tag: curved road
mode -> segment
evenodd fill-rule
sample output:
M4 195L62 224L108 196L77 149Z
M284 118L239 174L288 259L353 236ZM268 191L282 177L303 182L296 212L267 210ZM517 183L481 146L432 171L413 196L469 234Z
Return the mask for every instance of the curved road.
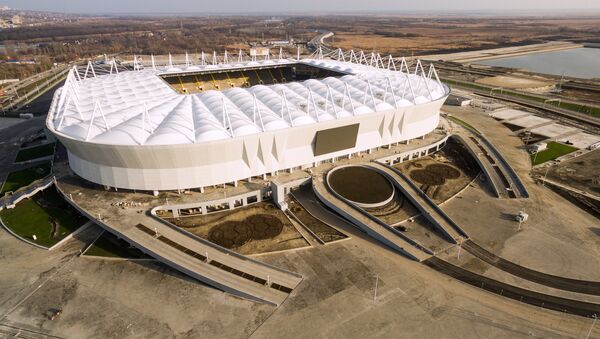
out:
M468 252L491 265L515 276L540 284L558 289L580 293L596 295L600 295L600 282L579 280L552 275L537 271L531 269L514 263L500 257L486 250L472 241L468 240L463 243L462 247Z
M502 296L547 309L588 317L600 314L600 304L589 303L545 294L510 285L466 270L462 268L449 263L436 257L432 257L424 261L426 265L435 270L471 285Z

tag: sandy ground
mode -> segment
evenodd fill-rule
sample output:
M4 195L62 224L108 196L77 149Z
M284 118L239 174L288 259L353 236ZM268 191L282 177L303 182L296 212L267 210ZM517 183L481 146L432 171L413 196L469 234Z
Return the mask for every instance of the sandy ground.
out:
M547 178L593 194L600 197L600 150L595 150L579 157L562 162L555 166L550 167L547 173ZM545 176L547 168L541 167L534 172Z
M552 86L556 83L547 80L531 78L523 78L511 76L496 76L492 77L484 77L476 80L475 82L478 83L491 86L507 88L516 89L534 89L547 88Z

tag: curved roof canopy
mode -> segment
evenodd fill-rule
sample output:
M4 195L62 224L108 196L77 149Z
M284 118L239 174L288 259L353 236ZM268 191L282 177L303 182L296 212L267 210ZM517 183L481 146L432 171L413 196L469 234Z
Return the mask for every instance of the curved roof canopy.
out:
M317 123L334 119L340 119L421 104L440 99L448 94L448 88L425 72L421 66L421 74L403 72L376 66L324 59L309 59L299 60L284 59L277 60L253 61L228 65L189 66L127 71L82 79L72 71L65 85L56 95L51 108L48 125L55 131L67 137L92 143L134 145L161 145L205 142ZM222 91L211 90L193 94L178 94L159 75L174 72L195 72L205 69L232 69L273 64L290 65L301 63L348 74L343 76L269 85L258 85L247 88L234 88Z

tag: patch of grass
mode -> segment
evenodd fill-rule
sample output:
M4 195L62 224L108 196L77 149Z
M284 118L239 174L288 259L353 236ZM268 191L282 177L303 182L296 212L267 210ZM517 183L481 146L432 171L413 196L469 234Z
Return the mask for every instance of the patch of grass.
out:
M448 115L447 118L452 121L464 127L465 128L475 132L475 133L480 134L482 134L476 128L464 121L460 119L453 116Z
M37 180L45 177L51 173L51 163L45 163L40 165L14 172L11 172L8 176L0 194L0 196L10 191L15 191L22 187L26 186Z
M53 143L49 143L35 147L24 149L19 151L15 160L15 162L21 162L25 161L39 158L47 156L54 154L55 144Z
M139 250L131 246L130 244L123 240L118 238L112 234L105 231L102 234L84 254L88 256L93 256L114 258L135 259L146 258L151 259Z
M88 220L80 214L63 199L56 190L53 185L50 188L38 193L32 197L21 202L13 209L6 209L0 212L3 223L15 233L22 237L42 246L49 247L57 243L84 224ZM33 235L37 237L33 241Z
M547 149L530 155L532 163L534 166L548 161L553 160L563 155L571 153L578 150L578 148L563 144L555 142L549 142L547 145Z

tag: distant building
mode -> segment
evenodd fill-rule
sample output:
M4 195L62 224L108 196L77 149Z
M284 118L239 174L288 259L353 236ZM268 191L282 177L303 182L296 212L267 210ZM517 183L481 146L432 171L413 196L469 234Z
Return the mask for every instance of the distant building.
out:
M541 142L531 145L528 146L530 153L536 153L544 150L547 149L547 143L543 142Z
M465 97L454 95L450 94L452 95L449 95L445 103L446 105L459 106L467 106L471 104L472 100L472 99Z
M275 46L287 46L291 44L291 41L289 40L271 40L267 42L268 45Z
M592 144L587 147L589 151L590 150L594 150L600 148L600 142L596 142Z
M21 25L22 23L22 18L18 15L14 15L11 20L13 25Z

